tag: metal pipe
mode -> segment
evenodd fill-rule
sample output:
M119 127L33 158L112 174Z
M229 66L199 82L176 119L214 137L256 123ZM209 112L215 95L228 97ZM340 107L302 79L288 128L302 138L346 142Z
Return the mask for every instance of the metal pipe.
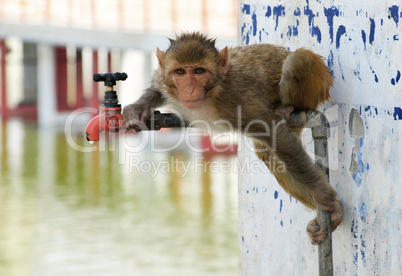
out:
M330 125L325 115L318 111L302 111L292 113L287 123L288 126L295 127L299 127L303 126L312 129L312 136L314 140L315 156L315 162L326 174L329 182L329 169L328 146L329 131ZM333 274L332 233L332 227L330 213L324 211L318 205L317 210L317 222L318 226L324 225L328 233L327 237L322 244L318 245L319 261L319 276L332 276Z

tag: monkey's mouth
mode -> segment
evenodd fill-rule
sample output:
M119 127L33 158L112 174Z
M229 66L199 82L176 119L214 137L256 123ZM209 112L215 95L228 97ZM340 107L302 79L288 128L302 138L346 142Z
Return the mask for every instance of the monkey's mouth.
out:
M185 107L190 109L194 108L198 105L205 99L205 94L204 96L193 100L180 100L181 104Z

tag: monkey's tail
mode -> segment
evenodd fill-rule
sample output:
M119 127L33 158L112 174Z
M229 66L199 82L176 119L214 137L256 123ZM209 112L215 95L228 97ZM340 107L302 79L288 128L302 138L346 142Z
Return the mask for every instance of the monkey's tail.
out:
M280 95L281 103L286 106L289 105L294 106L296 110L314 110L321 103L329 98L329 90L333 83L333 78L328 68L320 55L316 54L309 50L302 48L300 48L286 58L282 67L282 76L279 84L280 88Z

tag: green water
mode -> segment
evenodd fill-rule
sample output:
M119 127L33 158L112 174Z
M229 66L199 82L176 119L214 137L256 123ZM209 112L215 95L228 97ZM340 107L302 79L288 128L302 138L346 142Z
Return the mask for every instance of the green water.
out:
M235 157L215 157L205 160L184 146L168 152L155 153L149 146L136 153L129 153L119 144L112 150L99 150L99 144L90 145L85 141L81 130L72 135L75 145L97 147L97 151L85 152L75 149L67 142L63 130L44 129L40 131L36 125L24 123L16 119L2 122L0 133L0 275L14 276L35 275L231 275L237 275L238 250L237 243L237 177L235 173L210 169L204 161L233 164ZM160 164L159 170L148 170L147 165L139 168L139 164ZM162 141L167 137L167 132L155 135ZM183 172L188 164L188 173ZM107 149L111 144L105 143Z

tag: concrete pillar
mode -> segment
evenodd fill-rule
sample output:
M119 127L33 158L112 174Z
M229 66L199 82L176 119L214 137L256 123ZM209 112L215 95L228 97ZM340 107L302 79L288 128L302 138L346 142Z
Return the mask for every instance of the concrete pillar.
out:
M48 127L53 126L56 120L57 113L56 102L56 91L55 74L56 70L55 63L55 51L53 46L44 44L39 44L37 49L38 51L38 118L38 122L41 127Z

